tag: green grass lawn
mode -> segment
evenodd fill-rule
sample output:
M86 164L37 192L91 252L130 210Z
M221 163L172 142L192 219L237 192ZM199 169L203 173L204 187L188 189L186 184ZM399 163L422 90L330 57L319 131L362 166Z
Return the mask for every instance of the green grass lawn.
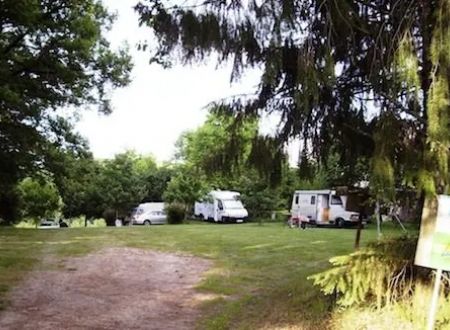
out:
M109 228L77 228L50 230L0 228L0 308L7 305L7 291L16 284L34 267L39 267L43 256L53 256L59 258L85 254L108 246L122 246L187 253L213 260L214 267L209 271L205 280L199 284L198 290L207 293L217 294L218 298L204 304L204 316L199 322L199 329L234 329L277 328L295 326L310 329L321 329L325 327L331 306L330 299L324 296L305 278L328 267L328 261L331 257L352 252L356 229L310 228L306 230L290 229L280 223L225 225L193 223L189 225ZM362 233L363 244L376 238L376 228L372 225ZM384 235L395 235L401 232L396 228L387 228Z

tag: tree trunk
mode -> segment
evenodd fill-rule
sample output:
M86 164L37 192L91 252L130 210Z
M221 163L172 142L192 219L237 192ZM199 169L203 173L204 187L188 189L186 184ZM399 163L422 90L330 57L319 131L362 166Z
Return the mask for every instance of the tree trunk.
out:
M363 208L361 207L359 214L358 222L358 226L356 235L354 248L357 250L360 248L360 244L361 234L363 227Z

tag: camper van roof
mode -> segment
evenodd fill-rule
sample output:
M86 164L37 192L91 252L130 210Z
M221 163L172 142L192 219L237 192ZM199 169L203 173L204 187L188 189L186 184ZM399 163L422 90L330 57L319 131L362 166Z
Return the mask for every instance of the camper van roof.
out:
M330 189L326 189L322 190L297 190L296 189L295 194L326 194L335 193L335 191Z
M211 191L211 193L210 193L214 198L223 199L233 199L237 196L241 196L239 192L231 191L222 191L218 190L216 191Z

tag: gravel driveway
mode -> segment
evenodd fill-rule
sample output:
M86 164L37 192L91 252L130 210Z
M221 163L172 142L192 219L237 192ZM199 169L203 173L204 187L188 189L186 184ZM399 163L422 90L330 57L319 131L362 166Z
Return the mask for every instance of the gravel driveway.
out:
M0 314L0 329L175 329L192 329L199 315L198 306L203 297L193 289L201 281L203 274L212 266L209 261L195 257L129 248L108 248L94 254L63 260L55 270L38 270L31 272L25 281L11 291L9 307Z

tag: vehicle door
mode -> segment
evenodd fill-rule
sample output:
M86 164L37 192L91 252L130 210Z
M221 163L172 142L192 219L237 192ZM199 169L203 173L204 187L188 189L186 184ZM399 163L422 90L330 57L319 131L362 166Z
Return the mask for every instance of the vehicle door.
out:
M140 208L137 208L134 216L133 217L133 222L137 224L143 224L144 219L145 221L146 214L145 210L143 208L139 207Z
M299 215L300 214L299 205L300 199L300 195L296 193L295 195L294 193L292 204L291 211L291 215L295 217Z
M215 219L216 213L215 209L216 201L214 200L210 201L208 201L206 205L205 203L205 212L207 219Z
M222 216L224 212L224 206L222 200L218 199L216 199L215 202L216 205L215 210L215 215L214 220L216 221L220 221L222 220Z
M327 194L320 194L319 196L318 194L317 209L317 223L320 224L328 224L330 220L330 214L329 195Z
M294 197L294 208L297 216L302 216L306 217L310 220L316 221L317 217L317 212L316 208L317 202L317 196L314 194L299 194Z
M330 202L330 218L334 220L338 218L343 218L341 219L347 220L346 212L341 197L336 195L331 195Z
M152 223L157 224L164 224L166 221L166 216L164 212L162 211L153 211L152 219L153 219Z

